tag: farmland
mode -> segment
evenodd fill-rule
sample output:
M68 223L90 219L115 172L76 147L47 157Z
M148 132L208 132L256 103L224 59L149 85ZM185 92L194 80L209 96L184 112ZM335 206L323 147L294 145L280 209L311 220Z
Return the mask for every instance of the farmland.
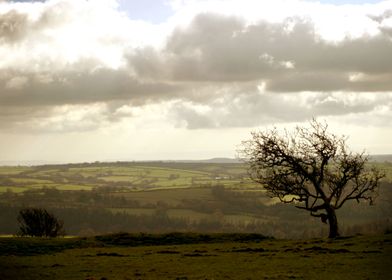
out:
M245 166L240 163L152 162L119 162L115 163L92 163L60 165L0 167L0 202L1 234L15 234L17 230L16 216L20 208L28 206L47 208L64 220L66 232L72 235L90 235L120 231L141 232L193 231L214 232L258 232L284 238L290 238L324 236L328 228L316 219L290 205L275 204L258 185L251 182L248 178ZM387 175L382 184L376 206L370 207L362 203L347 204L339 213L342 232L347 234L364 233L381 233L390 228L392 192L391 188L392 176L392 163L371 163L384 170Z
M0 237L0 279L218 279L388 279L392 265L391 207L392 195L392 165L388 163L375 163L388 174L382 183L376 205L371 207L365 204L349 203L338 213L341 233L348 237L332 240L320 238L327 235L328 227L306 213L290 205L276 203L258 186L249 181L244 164L194 163L150 163L99 163L0 168L0 211L1 233L10 237ZM77 237L51 239L14 237L18 229L17 214L21 207L44 207L64 221L66 233Z
M246 171L243 164L217 164L173 163L147 162L145 163L106 163L43 166L33 167L0 167L0 190L3 192L10 188L18 187L26 190L45 187L50 188L55 188L59 190L90 190L96 187L123 187L129 190L146 190L174 188L186 188L194 186L204 186L218 183L230 187L246 187L250 185L249 179L247 181Z
M111 187L117 187L117 190L134 191L178 188L207 187L218 184L233 189L238 189L242 191L247 191L260 188L249 180L245 164L237 163L191 163L169 162L119 162L115 163L93 163L58 165L29 166L0 166L0 192L12 191L18 192L35 189L50 188L60 190L90 190L94 188ZM385 172L387 181L392 181L392 163L387 162L383 163L370 163Z
M348 237L335 240L318 239L298 240L275 240L258 235L218 234L211 235L183 234L153 235L140 235L118 234L109 236L100 236L88 238L48 239L30 238L0 238L0 279L18 279L22 280L37 279L201 279L373 279L388 279L392 272L392 235L364 236Z

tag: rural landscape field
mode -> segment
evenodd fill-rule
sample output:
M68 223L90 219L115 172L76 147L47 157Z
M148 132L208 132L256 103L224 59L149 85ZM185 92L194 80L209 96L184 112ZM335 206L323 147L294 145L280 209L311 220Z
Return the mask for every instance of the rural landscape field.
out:
M0 252L0 279L233 279L343 279L389 279L392 265L391 207L392 189L392 164L388 162L375 162L369 163L385 170L387 175L381 185L379 196L375 205L371 207L354 202L339 212L342 234L347 237L335 240L326 239L327 227L314 218L290 205L281 204L267 196L264 190L250 181L244 163L174 162L118 162L114 163L93 163L58 165L1 167L0 219L1 223ZM13 237L18 231L17 214L22 207L39 207L48 209L63 220L66 234L71 237L51 239L43 238Z
M39 279L88 279L93 280L116 279L120 280L133 279L283 279L372 279L389 280L392 270L392 235L366 236L349 237L336 240L317 239L297 240L277 240L255 235L237 234L198 235L194 234L142 235L117 234L109 236L98 236L94 238L79 238L56 240L23 238L8 240L0 239L0 279L24 279L28 280Z
M88 0L0 0L0 280L116 280L173 279L178 280L265 279L390 280L392 274L392 0Z
M184 231L207 232L256 232L279 238L318 237L325 235L328 228L306 212L297 209L291 205L284 205L269 197L259 185L249 180L245 163L171 162L119 162L117 163L94 163L61 165L0 167L0 214L2 225L0 234L16 234L18 230L17 215L21 207L39 207L49 209L63 220L65 230L68 235L80 235L85 236L123 231L132 232L157 232ZM346 234L369 233L381 233L391 228L392 166L390 162L372 162L371 164L379 167L387 174L382 183L375 205L369 207L366 203L352 202L339 211L341 231Z

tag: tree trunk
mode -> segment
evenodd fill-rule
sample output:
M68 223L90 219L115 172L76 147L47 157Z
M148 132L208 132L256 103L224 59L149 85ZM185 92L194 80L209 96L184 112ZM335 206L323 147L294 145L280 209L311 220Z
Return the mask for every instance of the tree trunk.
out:
M331 208L327 209L325 210L327 210L328 222L330 230L329 231L329 238L335 238L339 236L338 227L338 223L335 211L335 209Z

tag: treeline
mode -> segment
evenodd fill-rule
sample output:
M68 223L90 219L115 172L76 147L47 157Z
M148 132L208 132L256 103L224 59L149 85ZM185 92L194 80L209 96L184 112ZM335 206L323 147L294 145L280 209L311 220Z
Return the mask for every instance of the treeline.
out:
M177 218L169 217L165 212L157 210L153 215L131 215L124 212L113 213L105 209L83 208L48 208L49 211L53 213L60 219L64 221L64 227L67 234L71 235L86 236L119 232L144 232L153 233L176 232L215 232L228 233L232 232L253 233L258 233L279 238L304 238L325 236L328 230L327 227L323 227L320 222L310 218L290 220L286 219L279 220L279 219L262 222L258 221L238 223L228 223L218 217L213 215L207 219L202 219L198 221L193 221L188 218ZM347 225L341 224L341 230L344 235L352 235L360 233L367 234L383 233L392 229L390 221L384 220L370 222L361 224ZM13 207L0 205L0 212L1 234L16 234L18 229L17 218L20 207Z
M143 202L113 193L113 188L98 188L91 191L61 191L49 188L29 191L21 193L6 192L0 195L0 234L16 234L18 227L16 216L22 207L42 207L48 209L64 222L65 231L71 235L93 235L123 231L132 232L148 232L157 233L178 231L207 232L253 232L281 238L291 238L325 236L328 230L328 226L323 224L303 211L298 210L291 205L279 204L266 205L260 202L260 198L248 193L228 190L221 186L213 186L211 189L212 199L183 199L180 203L173 205L166 201L148 202ZM338 212L340 219L340 229L343 234L351 235L359 233L379 233L392 229L392 184L384 182L380 189L380 195L375 206L370 207L363 204L349 203ZM175 217L168 215L175 209L192 210L196 213L203 213L202 218L196 219L192 217ZM151 214L130 214L126 209L150 209ZM238 217L242 215L252 218L233 222L226 218L231 216Z
M213 215L209 218L193 221L188 218L177 218L169 217L165 211L157 210L153 215L131 215L124 212L120 212L114 213L106 209L94 208L49 208L47 209L64 222L64 227L67 234L72 235L86 236L119 232L146 232L153 233L176 232L215 232L228 233L232 232L255 233L261 233L265 235L280 237L292 237L311 236L318 236L323 232L318 223L308 223L304 221L293 222L283 221L271 221L263 222L257 221L245 223L232 223L226 222L218 216ZM2 205L0 205L0 212L1 234L17 234L18 226L16 217L21 208Z

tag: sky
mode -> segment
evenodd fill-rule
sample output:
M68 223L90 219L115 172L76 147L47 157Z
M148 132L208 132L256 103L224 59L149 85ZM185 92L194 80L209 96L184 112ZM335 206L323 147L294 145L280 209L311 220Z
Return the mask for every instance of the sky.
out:
M0 1L0 162L88 162L97 161L205 159L217 157L235 157L241 142L250 138L250 132L274 127L291 129L297 125L307 126L312 118L328 123L330 132L348 137L348 145L356 152L364 151L371 154L392 154L392 0L376 1L230 0L90 0Z

